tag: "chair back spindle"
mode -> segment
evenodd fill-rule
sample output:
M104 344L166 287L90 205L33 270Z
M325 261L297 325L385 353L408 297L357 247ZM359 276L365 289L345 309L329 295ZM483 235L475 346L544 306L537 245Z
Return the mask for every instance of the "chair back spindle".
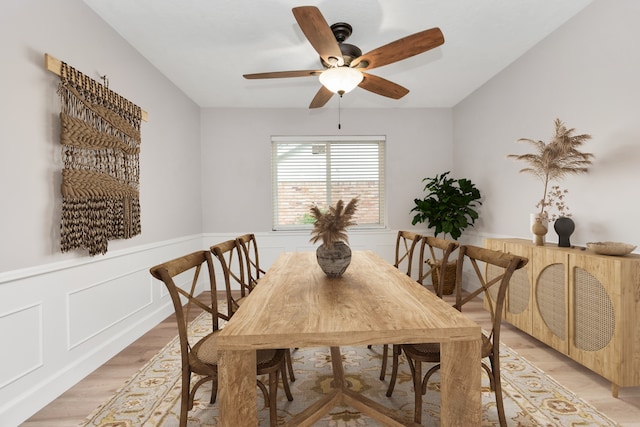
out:
M236 238L236 244L238 245L243 258L247 282L249 287L249 293L256 286L262 276L266 273L260 266L258 247L255 235L252 233L247 233Z
M422 235L413 232L400 230L397 235L395 250L395 259L394 266L404 272L411 277L412 273L412 267L415 247L421 239Z
M418 282L424 285L424 280L431 275L434 291L438 297L442 298L444 291L446 275L446 271L450 256L460 245L456 242L432 236L424 236L421 241L419 257L420 262L419 267ZM426 248L429 248L429 253L426 255ZM436 269L438 269L438 274L434 274ZM428 255L430 255L430 258L424 259Z
M242 299L247 296L250 290L249 285L246 279L241 250L234 239L223 242L210 247L210 249L221 268L224 280L227 303L227 314L222 316L229 320L238 309L242 302ZM234 292L234 288L239 288L240 292L239 298Z

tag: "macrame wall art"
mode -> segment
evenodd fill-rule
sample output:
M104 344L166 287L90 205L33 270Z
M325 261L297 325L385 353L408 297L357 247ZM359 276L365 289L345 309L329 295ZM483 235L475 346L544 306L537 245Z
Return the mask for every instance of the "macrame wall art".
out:
M106 253L109 240L130 238L141 233L139 185L140 126L143 110L108 88L105 77L105 86L60 61L60 83L58 89L61 101L61 110L62 180L61 251L65 252L75 249L86 249L91 256Z

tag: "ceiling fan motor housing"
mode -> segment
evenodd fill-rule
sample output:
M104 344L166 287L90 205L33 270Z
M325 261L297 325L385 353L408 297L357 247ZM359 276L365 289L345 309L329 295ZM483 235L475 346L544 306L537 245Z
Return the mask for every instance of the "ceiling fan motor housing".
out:
M334 24L330 27L338 43L344 42L352 33L352 27L349 23L340 22Z
M349 66L353 59L360 57L362 53L361 49L354 45L343 42L352 34L352 27L349 23L339 22L331 25L331 29L339 45L343 57L344 65ZM321 58L321 62L325 68L329 68L335 65L333 64L329 64Z

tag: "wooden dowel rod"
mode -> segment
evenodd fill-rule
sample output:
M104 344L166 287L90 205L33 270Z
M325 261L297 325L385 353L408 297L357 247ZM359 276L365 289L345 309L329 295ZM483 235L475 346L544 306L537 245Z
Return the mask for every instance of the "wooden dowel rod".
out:
M48 71L50 71L59 76L61 76L62 72L62 62L58 59L52 56L45 52L45 66ZM148 122L148 114L145 110L141 110L141 119L146 122Z

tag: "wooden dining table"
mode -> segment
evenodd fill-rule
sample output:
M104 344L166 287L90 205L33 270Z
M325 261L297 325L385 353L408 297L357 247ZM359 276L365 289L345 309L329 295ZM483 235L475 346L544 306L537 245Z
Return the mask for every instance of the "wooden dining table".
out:
M372 251L354 251L350 265L340 278L328 278L318 266L314 252L287 252L280 255L239 309L218 335L219 373L219 425L230 427L257 426L256 349L297 348L330 346L334 379L333 391L287 421L287 425L310 426L336 405L350 406L388 426L414 426L413 421L401 418L388 408L350 389L343 372L339 347L429 342L441 344L441 426L475 426L481 424L481 327L475 323Z

